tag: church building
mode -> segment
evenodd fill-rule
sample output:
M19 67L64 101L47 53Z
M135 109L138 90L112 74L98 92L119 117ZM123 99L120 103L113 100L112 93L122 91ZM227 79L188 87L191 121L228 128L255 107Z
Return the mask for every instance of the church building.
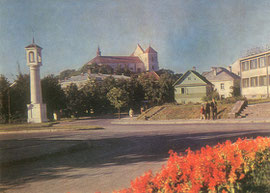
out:
M99 46L98 48L96 57L91 60L87 63L89 65L94 64L103 65L107 65L111 66L115 71L117 67L118 68L121 67L122 69L127 68L132 72L137 73L149 71L157 71L159 70L158 59L158 53L150 46L145 50L138 44L134 52L129 56L102 56L101 53Z

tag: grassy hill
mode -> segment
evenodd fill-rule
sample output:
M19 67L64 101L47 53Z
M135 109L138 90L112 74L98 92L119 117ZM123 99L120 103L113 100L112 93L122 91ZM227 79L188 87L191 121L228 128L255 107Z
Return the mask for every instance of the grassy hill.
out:
M156 106L149 109L139 116L138 119L141 120L147 119L150 120L161 120L182 119L199 119L200 117L200 109L201 105L199 104L188 104L184 105L170 105ZM218 119L221 119L228 118L228 114L231 110L234 104L222 104L218 103Z

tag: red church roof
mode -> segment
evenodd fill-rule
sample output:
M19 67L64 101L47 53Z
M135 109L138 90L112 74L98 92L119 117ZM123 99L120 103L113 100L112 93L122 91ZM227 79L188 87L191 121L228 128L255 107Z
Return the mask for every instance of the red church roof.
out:
M89 61L87 64L94 64L92 63L101 64L108 64L106 63L110 64L117 63L115 64L126 63L124 64L131 63L144 63L138 58L140 57L130 56L96 56L96 57Z

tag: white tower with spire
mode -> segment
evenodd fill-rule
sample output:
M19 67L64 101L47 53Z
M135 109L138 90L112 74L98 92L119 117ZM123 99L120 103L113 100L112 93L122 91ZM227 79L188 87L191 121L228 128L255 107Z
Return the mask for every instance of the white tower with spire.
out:
M42 66L42 61L41 52L42 48L36 44L35 45L34 38L33 39L33 43L25 47L26 53L27 66L31 67L30 68L30 76L31 104L27 105L28 109L28 122L31 123L40 123L49 121L47 119L46 104L43 104L42 99L41 83L40 78L40 66Z

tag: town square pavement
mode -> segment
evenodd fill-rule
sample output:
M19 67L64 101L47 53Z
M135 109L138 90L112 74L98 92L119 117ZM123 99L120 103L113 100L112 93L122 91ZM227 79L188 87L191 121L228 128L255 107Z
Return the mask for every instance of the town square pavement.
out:
M146 171L151 170L155 172L159 171L166 162L169 150L173 150L177 152L184 152L189 146L193 150L197 150L206 145L214 145L229 139L233 141L240 137L245 137L250 138L258 136L270 136L270 123L266 122L256 122L252 121L246 122L232 122L228 121L222 122L202 122L198 121L192 122L165 122L158 124L147 122L137 122L126 118L121 120L111 119L97 119L79 120L74 122L60 123L64 124L99 125L105 129L93 130L88 130L41 132L4 133L0 134L0 161L1 165L0 172L0 192L11 193L68 193L90 193L98 191L105 192L122 189L129 186L130 181L141 175Z

